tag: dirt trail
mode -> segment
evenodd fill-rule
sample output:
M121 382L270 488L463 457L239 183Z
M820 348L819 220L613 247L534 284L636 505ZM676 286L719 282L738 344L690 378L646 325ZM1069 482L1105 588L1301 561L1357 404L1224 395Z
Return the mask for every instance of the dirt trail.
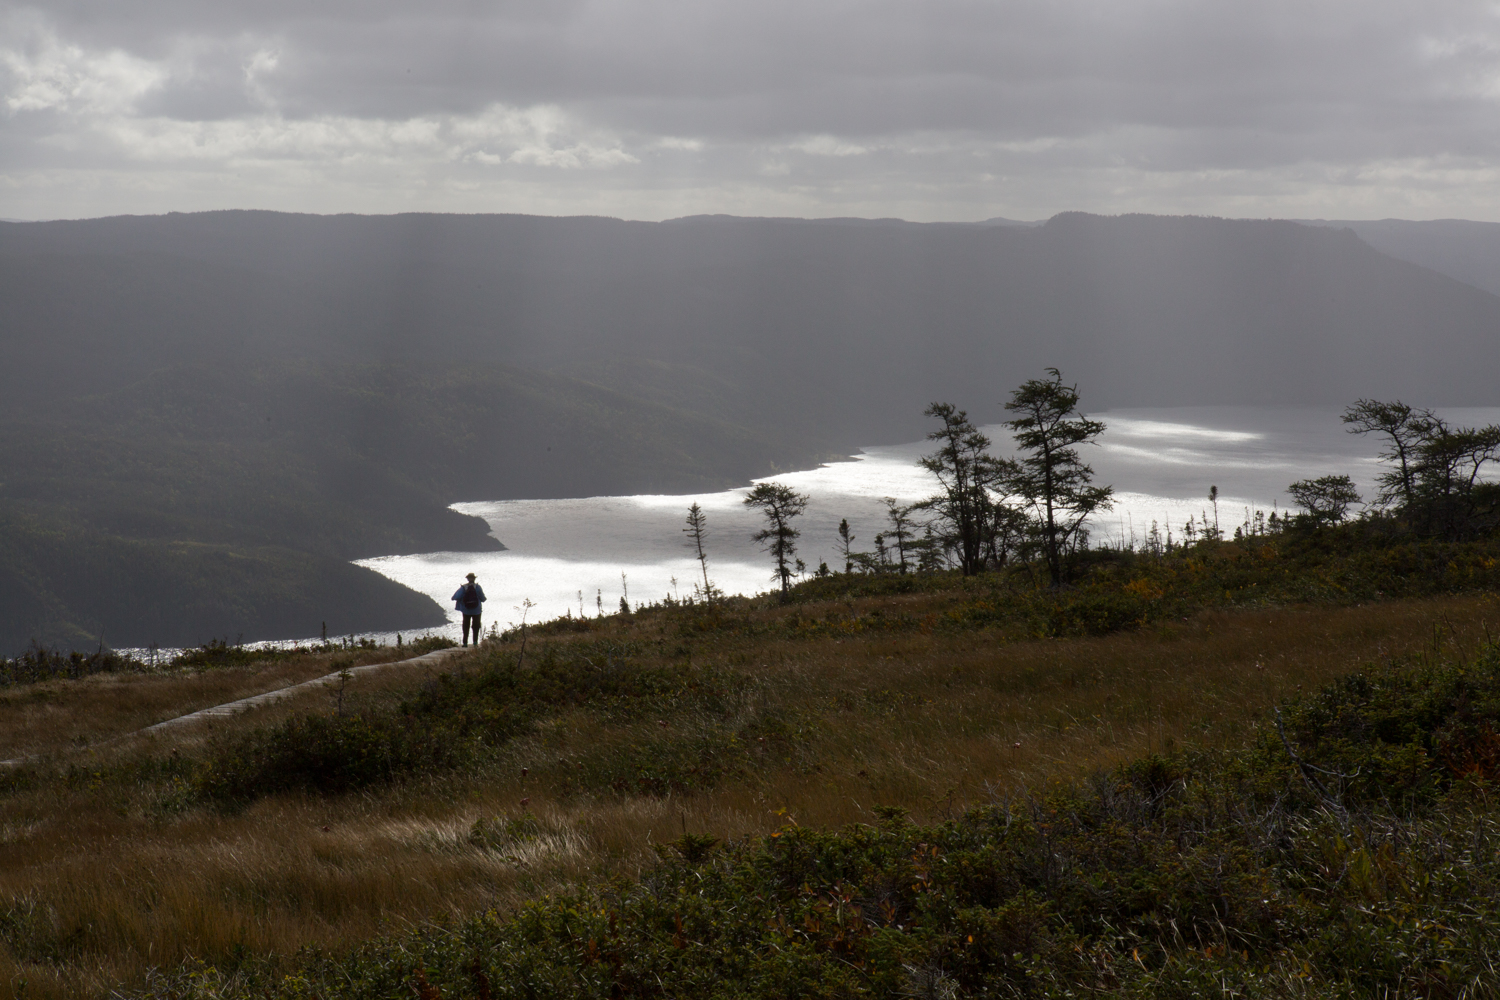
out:
M179 716L144 728L115 736L93 746L104 746L139 735L164 732L204 721L232 716L293 697L308 690L339 681L345 670L340 670L316 678ZM422 665L434 667L456 656L469 652L465 647L455 647L436 651L403 660L346 668L350 678L397 668ZM25 764L32 757L27 756L8 760L0 760L0 766Z
M346 672L351 678L399 667L418 665L436 666L449 658L469 651L461 647L439 650L404 660L348 668L319 677L260 694L200 710L152 725L114 739L120 739L134 735L165 731L199 721L236 715L242 712L274 703L292 697L306 690L337 681Z

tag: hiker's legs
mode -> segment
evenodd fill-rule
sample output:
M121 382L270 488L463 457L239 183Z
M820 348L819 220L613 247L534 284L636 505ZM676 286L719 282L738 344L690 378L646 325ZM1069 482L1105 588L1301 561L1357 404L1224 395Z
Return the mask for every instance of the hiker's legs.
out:
M481 636L481 620L479 615L465 615L463 618L463 645L467 646L469 641L469 637L471 626L473 633L474 641L477 646Z

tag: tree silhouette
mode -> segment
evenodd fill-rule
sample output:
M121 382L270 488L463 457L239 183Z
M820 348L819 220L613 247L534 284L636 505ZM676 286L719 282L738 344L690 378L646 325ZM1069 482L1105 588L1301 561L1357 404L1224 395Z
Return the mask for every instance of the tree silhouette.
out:
M1357 434L1380 433L1388 439L1388 448L1379 457L1395 466L1377 479L1382 489L1377 501L1382 507L1393 507L1409 527L1421 534L1458 539L1493 527L1500 513L1500 488L1480 478L1485 465L1500 460L1500 425L1453 428L1429 409L1414 408L1399 401L1385 402L1362 399L1346 409L1341 419Z
M1062 557L1070 544L1077 544L1084 520L1094 512L1112 507L1113 488L1092 486L1093 470L1080 460L1075 445L1093 442L1106 429L1104 423L1077 415L1079 396L1076 386L1064 386L1059 370L1047 368L1050 378L1028 380L1015 390L1004 409L1019 415L1007 422L1024 454L1009 479L1011 486L1033 509L1035 526L1054 588L1062 584Z
M1452 428L1439 418L1434 418L1417 450L1417 458L1413 470L1413 495L1408 517L1426 533L1457 540L1493 526L1496 513L1500 508L1500 487L1480 480L1484 465L1500 460L1500 426Z
M1389 440L1389 450L1381 454L1382 460L1394 463L1395 468L1378 477L1382 489L1376 503L1384 507L1393 505L1410 506L1414 499L1416 467L1420 445L1441 423L1430 410L1414 408L1398 400L1390 403L1366 399L1361 399L1346 409L1341 418L1353 434L1384 434Z
M920 464L938 479L942 492L913 506L912 510L926 510L934 516L936 531L943 545L956 554L963 575L972 575L983 570L991 540L991 527L1006 520L997 514L1004 502L994 494L1003 490L1005 480L1017 471L1014 462L989 455L990 440L969 421L966 412L948 403L932 403L923 414L939 419L943 425L928 435L928 439L941 443L938 451L920 459Z
M801 532L791 527L792 520L801 514L808 504L808 498L781 484L760 483L744 499L744 505L761 510L768 526L751 537L771 554L776 563L773 579L779 579L781 587L781 599L784 603L790 599L790 581L801 561L795 559L796 547L795 542Z
M688 537L689 544L695 551L695 556L699 562L703 579L701 594L704 602L711 605L717 593L717 588L711 583L707 572L706 551L706 515L698 503L693 503L688 510L686 525L682 530Z
M891 526L888 530L882 533L883 537L893 543L896 556L896 565L899 573L904 574L908 571L909 558L915 557L920 547L920 541L912 523L911 515L914 508L900 505L893 497L886 497L887 516Z
M1349 507L1362 500L1348 475L1329 475L1310 480L1300 480L1289 485L1288 491L1295 502L1307 512L1307 516L1317 523L1337 524L1345 520Z
M838 535L843 556L845 560L845 575L852 573L854 554L851 549L856 537L851 531L847 519L842 518L838 530Z

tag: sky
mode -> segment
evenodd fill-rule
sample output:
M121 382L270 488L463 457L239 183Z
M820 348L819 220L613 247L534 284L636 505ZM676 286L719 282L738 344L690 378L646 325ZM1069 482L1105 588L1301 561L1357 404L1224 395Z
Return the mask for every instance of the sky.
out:
M1441 0L754 0L422 0L62 0L34 5L0 1L0 217L27 220L245 207L308 212L511 212L658 219L695 214L897 217L919 221L1040 220L1063 210L1299 218L1500 218L1500 4Z

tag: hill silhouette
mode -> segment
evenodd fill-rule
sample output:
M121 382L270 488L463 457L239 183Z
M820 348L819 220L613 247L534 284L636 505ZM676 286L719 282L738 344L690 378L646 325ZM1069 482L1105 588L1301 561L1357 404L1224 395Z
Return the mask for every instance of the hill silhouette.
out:
M1493 294L1500 294L1500 223L1459 220L1415 221L1387 219L1374 221L1319 221L1312 224L1349 229L1374 248L1393 257L1423 266Z

